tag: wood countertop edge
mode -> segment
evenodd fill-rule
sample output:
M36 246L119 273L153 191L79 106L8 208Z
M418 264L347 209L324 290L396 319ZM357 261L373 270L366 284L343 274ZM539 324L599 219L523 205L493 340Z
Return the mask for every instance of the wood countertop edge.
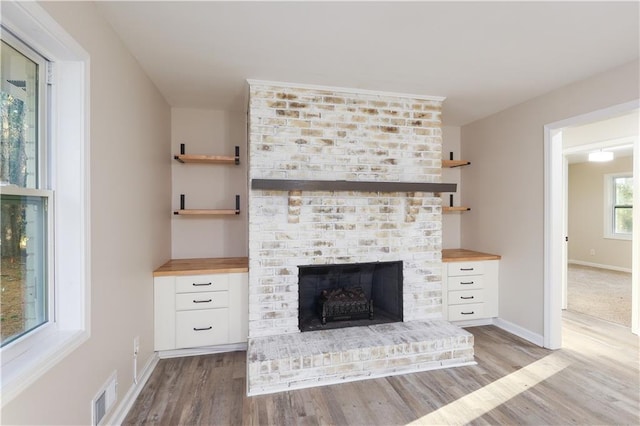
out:
M442 249L442 262L446 263L451 262L477 261L486 260L497 260L502 259L500 255L493 254L464 249Z
M219 258L185 259L172 259L168 261L153 272L153 277L172 276L198 275L228 273L237 273L248 272L248 258L244 257L235 257L231 258Z

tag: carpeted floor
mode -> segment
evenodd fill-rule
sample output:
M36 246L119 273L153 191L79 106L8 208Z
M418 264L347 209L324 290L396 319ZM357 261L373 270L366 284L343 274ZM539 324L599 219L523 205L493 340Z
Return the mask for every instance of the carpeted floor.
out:
M568 309L574 311L593 316L629 327L631 326L631 274L628 273L577 265L568 265Z

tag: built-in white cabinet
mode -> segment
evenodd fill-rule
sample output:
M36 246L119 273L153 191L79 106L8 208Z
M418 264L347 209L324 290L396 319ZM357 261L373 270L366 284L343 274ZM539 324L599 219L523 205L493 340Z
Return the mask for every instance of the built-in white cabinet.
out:
M498 316L499 264L499 259L483 260L454 260L448 259L443 265L443 317L447 320L453 322L489 320Z
M246 271L237 273L218 273L183 275L167 275L154 277L154 350L161 351L203 347L246 342L248 333L248 279Z

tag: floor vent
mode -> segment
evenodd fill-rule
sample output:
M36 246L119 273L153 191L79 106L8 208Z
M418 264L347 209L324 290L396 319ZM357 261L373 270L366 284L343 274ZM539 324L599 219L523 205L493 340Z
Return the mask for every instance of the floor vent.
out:
M117 394L117 387L116 372L114 371L105 384L101 388L92 401L92 426L99 426L106 415L115 403Z

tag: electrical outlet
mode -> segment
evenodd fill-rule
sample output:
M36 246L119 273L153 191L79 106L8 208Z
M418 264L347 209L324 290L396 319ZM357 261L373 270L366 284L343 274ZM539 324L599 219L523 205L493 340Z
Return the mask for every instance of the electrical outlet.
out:
M595 249L590 249L589 255L590 254L591 256L595 256L596 252L595 253Z
M134 357L135 357L138 355L139 351L140 340L139 336L135 336L134 339L133 345Z

